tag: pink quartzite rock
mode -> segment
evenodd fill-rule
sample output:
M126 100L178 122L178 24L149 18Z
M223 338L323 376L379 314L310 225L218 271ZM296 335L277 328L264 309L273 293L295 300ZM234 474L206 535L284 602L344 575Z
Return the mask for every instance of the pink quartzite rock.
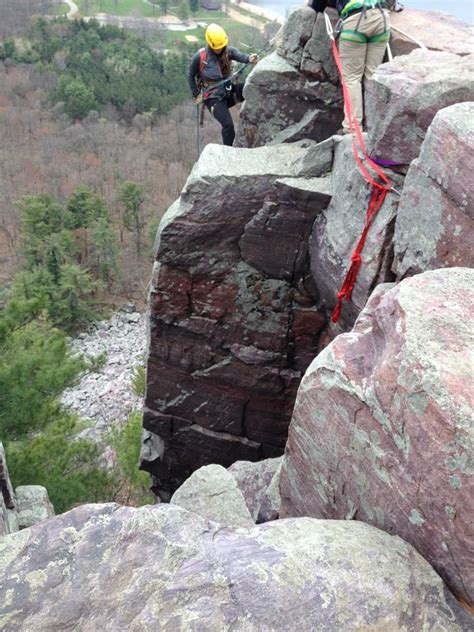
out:
M235 480L244 497L247 506L255 522L257 521L259 515L259 511L265 496L265 494L275 474L281 463L282 457L277 458L267 459L256 463L245 461L236 461L228 470Z
M393 62L380 66L367 84L366 97L366 109L367 127L369 135L368 148L372 155L378 158L409 164L418 154L427 130L436 114L439 110L456 103L474 100L474 76L472 70L474 56L470 55L463 57L443 52L415 50L411 54L395 58Z
M292 12L283 28L282 38L277 51L269 55L259 62L246 81L245 102L242 108L236 142L241 146L255 147L270 143L292 142L302 139L324 140L336 132L342 121L342 99L337 70L332 56L330 42L327 35L323 15L317 14L307 6Z
M408 54L419 46L405 35L408 35L416 39L430 50L441 51L463 55L467 55L473 53L473 37L472 26L462 22L451 15L445 13L421 11L406 7L402 12L391 12L390 17L392 31L390 45L394 56ZM403 34L396 30L401 28Z
M315 306L317 299L310 276L307 244L315 216L330 202L330 179L322 177L307 178L308 169L319 175L331 166L332 144L325 143L320 148L285 145L248 150L208 145L188 180L180 199L168 210L161 223L157 245L157 257L150 291L150 335L144 427L161 438L158 444L147 438L155 456L144 457L141 465L155 476L156 487L165 499L192 471L211 462L227 467L238 459L252 461L282 455L294 400L301 375L317 352L319 336L326 320Z
M173 505L165 504L137 508L108 505L85 505L0 540L0 583L3 597L0 601L0 629L10 632L44 632L71 630L86 632L142 632L146 631L179 632L289 632L387 630L462 632L461 619L439 576L409 544L361 522L330 521L298 518L239 529L227 528Z
M393 269L397 276L402 277L430 269L455 266L474 267L474 181L471 162L474 154L474 103L462 103L448 107L437 114L427 133L419 158L413 162L407 174L396 221L394 241L395 257Z
M385 285L376 289L351 333L340 335L317 357L307 371L299 389L281 473L282 516L307 516L365 521L409 541L430 562L457 596L472 604L474 600L473 536L474 492L473 465L474 442L473 423L473 362L474 271L462 267L428 272L403 281L389 290Z
M371 189L361 173L354 159L351 137L346 137L336 145L334 165L332 174L333 182L338 184L334 187L334 194L328 207L317 216L312 231L309 248L311 261L311 270L319 295L330 313L336 304L336 297L351 262L351 256L363 229L371 193ZM393 280L390 271L392 253L390 247L399 198L390 192L371 225L362 256L363 261L352 296L352 303L344 303L340 324L345 331L352 326L357 316L365 305L370 294L377 284ZM401 179L400 175L390 174L397 184Z

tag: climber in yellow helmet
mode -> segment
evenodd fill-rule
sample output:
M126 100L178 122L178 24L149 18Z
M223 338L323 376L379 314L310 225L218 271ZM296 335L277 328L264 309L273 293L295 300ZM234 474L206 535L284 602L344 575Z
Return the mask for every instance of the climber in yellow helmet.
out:
M222 125L222 136L224 145L232 145L235 137L234 124L229 109L238 102L243 101L243 84L234 84L231 79L231 62L235 61L243 63L257 63L258 59L256 54L248 55L229 45L226 32L220 25L210 23L205 31L206 47L197 51L193 57L189 68L188 79L194 101L198 104L203 101L214 117Z

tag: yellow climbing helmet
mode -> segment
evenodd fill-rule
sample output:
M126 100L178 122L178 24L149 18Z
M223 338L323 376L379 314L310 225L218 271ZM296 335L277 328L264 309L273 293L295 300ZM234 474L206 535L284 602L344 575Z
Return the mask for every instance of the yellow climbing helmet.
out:
M205 38L208 45L212 50L218 50L224 48L228 43L228 38L226 33L224 29L220 26L214 23L208 24L205 34Z

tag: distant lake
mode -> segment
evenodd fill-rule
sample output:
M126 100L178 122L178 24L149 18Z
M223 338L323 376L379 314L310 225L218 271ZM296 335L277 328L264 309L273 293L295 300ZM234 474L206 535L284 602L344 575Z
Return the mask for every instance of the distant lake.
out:
M473 0L407 0L401 3L410 8L429 11L441 11L452 15L466 22L470 23L474 23L474 4ZM253 4L263 7L277 14L285 17L289 11L294 8L301 7L305 1L297 2L293 0L245 0Z

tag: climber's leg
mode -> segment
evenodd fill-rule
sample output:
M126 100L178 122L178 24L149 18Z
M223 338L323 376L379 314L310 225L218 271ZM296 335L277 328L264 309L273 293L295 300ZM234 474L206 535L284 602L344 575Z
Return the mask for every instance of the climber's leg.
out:
M222 126L222 137L224 145L232 146L235 136L235 132L233 120L226 101L216 100L215 101L210 108L210 110L215 118Z
M363 114L362 79L365 68L366 52L367 46L364 35L361 39L358 33L345 33L346 27L346 22L352 21L353 17L345 21L344 28L339 41L339 50L344 78L346 83L354 115L358 123L362 124ZM343 128L347 130L350 127L347 109L347 104L345 104L345 117L343 123Z

